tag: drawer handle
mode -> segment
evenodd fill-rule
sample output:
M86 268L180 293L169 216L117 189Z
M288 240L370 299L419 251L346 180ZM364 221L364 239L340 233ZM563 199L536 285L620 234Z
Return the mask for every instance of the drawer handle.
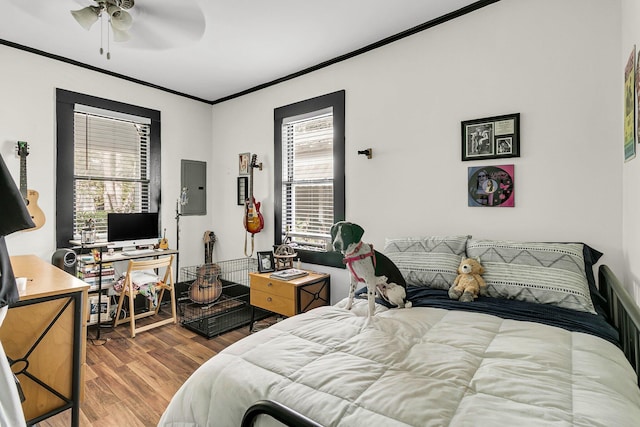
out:
M272 287L273 285L270 281L267 285L268 287Z
M268 297L267 300L267 302L272 302L272 298L270 297Z

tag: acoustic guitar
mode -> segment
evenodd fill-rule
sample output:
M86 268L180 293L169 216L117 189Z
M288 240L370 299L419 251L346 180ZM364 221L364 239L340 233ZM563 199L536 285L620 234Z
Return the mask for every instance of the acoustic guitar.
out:
M163 249L165 250L169 248L168 240L166 238L166 227L163 232L163 236L158 245L159 249Z
M205 264L197 268L196 279L191 285L189 291L189 298L194 302L198 304L209 304L217 300L222 293L222 283L220 279L221 269L217 264Z
M261 165L257 165L257 155L253 153L249 167L250 174L249 185L249 195L245 202L245 212L243 221L246 231L253 235L261 231L264 227L264 219L260 211L260 207L261 203L256 201L253 194L253 172L254 168L259 167L261 168Z
M29 154L28 147L28 143L23 141L17 141L17 152L20 157L20 191L32 220L36 227L25 230L26 231L32 231L41 228L45 222L45 217L44 213L38 205L39 192L27 188L27 171L26 158Z

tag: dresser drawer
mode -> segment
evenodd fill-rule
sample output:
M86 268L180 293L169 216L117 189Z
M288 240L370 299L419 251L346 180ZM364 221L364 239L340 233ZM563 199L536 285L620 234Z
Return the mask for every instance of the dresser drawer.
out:
M295 301L293 298L289 298L270 292L264 292L254 288L254 285L252 281L252 287L250 293L250 305L261 308L269 311L283 315L288 317L296 314Z
M282 296L282 297L294 300L295 298L295 287L289 282L285 282L271 279L270 277L260 276L255 276L251 278L251 292L256 291L267 293L274 296Z

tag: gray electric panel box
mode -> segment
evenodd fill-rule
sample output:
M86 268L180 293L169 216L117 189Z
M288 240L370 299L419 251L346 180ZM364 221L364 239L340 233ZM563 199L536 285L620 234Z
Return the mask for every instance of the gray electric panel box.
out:
M206 162L181 159L181 190L187 188L187 195L188 203L182 206L181 211L183 215L206 215Z

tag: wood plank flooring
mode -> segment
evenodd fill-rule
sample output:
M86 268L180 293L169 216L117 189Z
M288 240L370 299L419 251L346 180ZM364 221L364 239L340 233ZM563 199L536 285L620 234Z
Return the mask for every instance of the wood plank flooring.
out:
M156 426L171 398L191 373L203 363L226 347L249 334L247 326L229 332L209 340L177 324L164 326L137 334L135 338L129 338L129 326L125 325L101 330L100 340L91 339L97 333L93 327L89 329L86 350L86 358L84 400L81 405L80 427L143 427ZM38 424L39 427L70 427L70 409ZM268 318L256 324L256 329L264 328L275 322L276 318Z

